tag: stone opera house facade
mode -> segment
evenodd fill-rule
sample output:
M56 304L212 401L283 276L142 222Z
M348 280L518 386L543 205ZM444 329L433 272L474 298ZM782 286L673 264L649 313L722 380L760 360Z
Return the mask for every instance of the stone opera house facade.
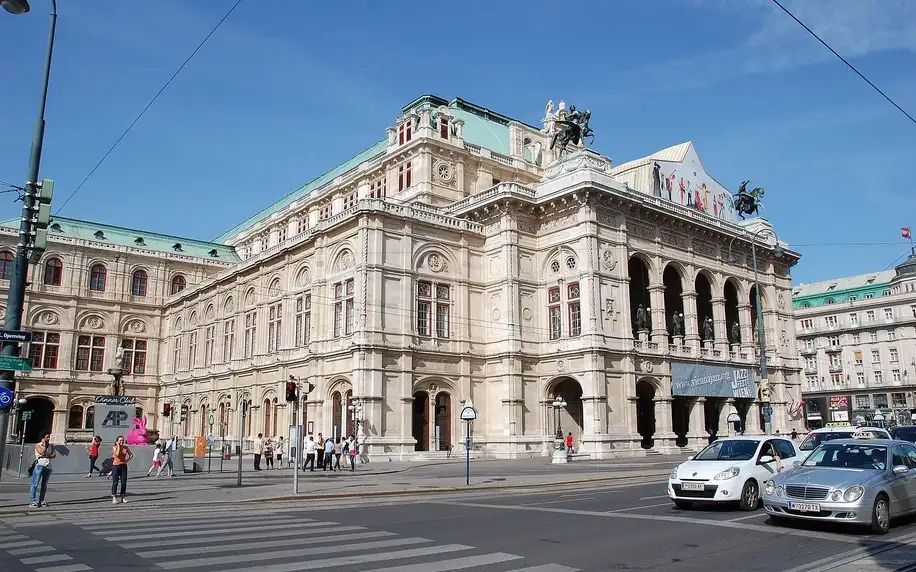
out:
M752 240L756 247L773 429L787 430L798 416L801 389L791 301L790 269L799 260L764 219L739 220L728 191L706 173L690 142L620 165L578 143L560 157L550 144L567 111L563 102L536 127L462 100L423 96L407 105L382 140L209 243L69 219L53 220L47 253L33 268L23 323L37 335L26 351L33 359L33 371L19 375L18 393L31 403L35 432L40 424L62 442L88 440L93 396L105 393L111 377L105 374L118 347L125 347L125 389L160 435L216 435L249 446L256 434L287 435L291 423L328 436L363 432L364 453L373 458L416 459L464 446L461 406L470 399L479 414L473 425L473 449L483 455L507 458L548 454L558 429L574 436L579 454L602 459L699 449L711 435L764 431L763 413L757 395L684 395L672 390L672 364L693 364L714 372L756 372L759 359ZM302 400L295 420L284 396L288 379L315 386ZM0 230L4 289L16 225L7 221ZM249 413L243 425L236 409L244 399ZM166 402L175 413L167 420L161 415Z

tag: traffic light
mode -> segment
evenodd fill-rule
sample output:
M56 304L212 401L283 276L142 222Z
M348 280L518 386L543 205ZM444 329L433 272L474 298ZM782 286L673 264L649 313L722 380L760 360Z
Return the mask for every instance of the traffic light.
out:
M32 205L33 222L32 227L33 231L33 235L30 247L30 262L35 263L39 262L47 246L47 228L49 227L51 219L51 202L53 194L53 188L54 184L53 180L45 179L35 185L36 191Z
M171 413L171 403L165 403L163 407L163 410L162 415L167 418L170 417Z
M297 400L298 388L295 382L290 381L286 385L286 402L296 402Z
M189 411L190 409L188 405L184 404L185 405L181 405L181 410L180 421L182 422L186 419L188 418Z

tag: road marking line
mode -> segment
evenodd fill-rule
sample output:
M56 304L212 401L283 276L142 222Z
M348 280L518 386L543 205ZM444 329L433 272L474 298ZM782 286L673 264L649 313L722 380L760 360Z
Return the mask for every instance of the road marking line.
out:
M40 556L29 558L25 558L19 559L22 563L27 565L47 563L67 561L72 559L72 557L66 554L51 554L53 555Z
M264 570L263 562L274 560L303 557L310 558L314 555L341 553L363 550L367 551L377 549L420 544L433 542L431 539L412 537L389 540L346 544L338 544L283 551L258 553L258 570ZM251 553L245 553L226 556L156 562L159 567L170 570L204 566L212 567L218 565L229 564L250 563L252 559ZM323 563L318 558L320 565L329 567L327 562Z
M488 565L515 560L521 559L521 556L505 553L492 553L482 555L451 559L433 562L374 569L366 572L443 572Z
M228 513L211 514L206 517L186 518L179 514L169 518L148 518L144 517L141 524L145 527L150 528L175 524L187 526L198 526L218 522L224 518L239 517L239 510ZM131 519L107 519L103 522L83 525L82 528L92 531L116 529L117 523L135 523L137 514ZM268 515L259 516L255 515L251 517L250 522L282 518L286 519L293 518L293 514L273 513ZM307 522L315 520L308 518L296 518L301 522Z
M219 538L220 544L214 544L210 541L206 546L176 549L172 548L152 551L136 552L137 556L150 560L171 556L202 555L209 553L221 553L229 550L234 551L251 550L253 554L258 552L258 548L288 547L291 543L290 539L244 543L226 543L224 538ZM332 540L339 541L398 536L394 533L385 531L372 531L352 534L334 534ZM351 527L339 527L315 532L313 537L295 540L295 545L302 545L321 544L327 542L326 534L338 532L342 529L351 529Z
M83 572L92 570L92 568L84 564L69 564L71 565L66 565L38 568L37 567L36 572Z
M668 506L674 506L670 501L668 502L649 505L644 505L633 507L612 510L610 511L605 511L608 513L621 513L632 510L637 510L653 508Z
M530 567L508 571L509 572L578 572L581 570L557 564L547 564L545 565Z
M750 515L736 518L728 519L728 522L738 522L755 518L758 518L762 516L767 516L767 512L761 512Z
M147 534L144 528L139 528L132 531L131 535L119 536L104 536L104 538L112 542L131 541L136 540L138 537L146 539L169 539L174 537L179 534L184 537L199 536L206 536L215 534L232 533L239 533L247 530L251 530L252 524L245 524L239 523L233 524L224 528L208 529L198 527L195 531L184 531L177 533L173 531L154 534ZM259 526L258 530L286 530L299 527L295 521L276 521L268 525L263 523ZM124 533L123 529L117 532ZM163 530L163 528L159 528L155 530ZM327 523L330 525L337 523ZM301 527L306 528L303 524Z
M300 527L288 527L283 530L260 530L256 532L232 534L218 537L221 542L245 541L260 538L277 538L299 536L306 534L319 534L326 530L324 523L314 523L321 526L314 526L307 524ZM180 538L167 540L168 546L173 547L181 545L208 544L212 541L212 535L208 532L195 535L184 535ZM164 544L162 540L120 543L123 548L132 550L155 547L160 547ZM347 531L366 530L362 526L334 527L341 531Z
M31 547L21 548L17 549L7 550L8 553L13 556L19 556L42 553L43 552L53 552L58 550L52 546L33 546Z
M854 562L870 556L875 556L880 554L900 547L901 544L909 544L916 540L916 533L888 539L887 543L858 548L852 550L798 566L784 571L785 572L827 572L845 564Z
M189 531L198 530L214 524L218 526L231 526L243 523L242 519L233 522L222 519L214 519L209 521L187 524L180 520L174 520L170 522L149 523L144 521L138 526L130 529L139 532L157 532L166 529L174 533L187 530ZM254 528L265 525L270 525L276 523L283 523L290 524L304 522L315 522L311 519L297 519L290 517L280 517L273 515L269 515L260 518L244 519L244 522ZM94 528L88 531L98 535L117 533L125 530L124 526L113 526L109 524L104 527Z
M36 540L29 540L25 541L20 541L7 544L4 545L3 549L16 548L30 546L41 545L42 543Z
M665 498L671 498L666 494L665 495L642 497L637 500L643 501L646 500L653 500Z
M772 526L739 523L687 517L638 514L615 511L608 511L604 512L546 507L534 507L495 505L480 503L454 502L444 501L431 501L430 504L439 504L478 508L543 512L582 516L595 516L609 518L619 518L694 524L751 531L765 532L773 535L796 536L829 540L860 545L863 539L846 535L813 531L805 531L780 528Z

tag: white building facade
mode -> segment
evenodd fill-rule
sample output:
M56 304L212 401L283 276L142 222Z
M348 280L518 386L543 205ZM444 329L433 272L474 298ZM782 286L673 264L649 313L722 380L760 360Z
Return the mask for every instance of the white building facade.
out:
M831 423L872 423L879 422L910 425L916 405L916 256L910 256L907 261L891 270L797 286L793 293L800 360L803 368L806 424L815 428Z
M579 147L560 159L550 147L556 119L563 119L565 105L539 129L462 100L423 96L405 107L385 139L226 233L210 247L238 252L239 260L203 256L193 261L195 278L154 305L156 349L148 388L126 377L128 395L140 392L150 405L147 415L163 434L212 434L246 442L257 434L286 435L290 424L301 423L309 433L337 436L360 432L369 457L412 458L463 445L462 404L471 400L479 413L473 428L474 448L489 456L512 457L547 454L558 429L573 433L580 452L599 458L698 449L710 435L738 429L751 433L764 429L760 403L753 395L685 395L673 389L672 364L690 364L728 373L757 370L755 289L750 249L756 247L767 349L773 428L787 429L800 409L801 387L792 316L790 268L799 260L761 218L738 223L727 191L706 174L692 144L686 143L614 168L606 157ZM315 388L301 400L297 418L285 401L284 388L289 379ZM165 402L189 411L182 426L158 417ZM92 393L97 387L67 388L62 377L56 396ZM42 375L38 367L19 387L28 396ZM245 401L248 416L242 423L238 408ZM161 269L163 285L176 270ZM558 395L566 402L558 411L552 404ZM75 337L87 324L75 321ZM55 401L55 412L70 405Z

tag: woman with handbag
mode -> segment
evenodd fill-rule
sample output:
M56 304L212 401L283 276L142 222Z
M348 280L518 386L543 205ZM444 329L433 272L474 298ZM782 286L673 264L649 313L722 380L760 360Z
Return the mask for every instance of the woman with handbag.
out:
M45 500L49 478L51 473L51 460L57 456L53 446L50 442L51 433L45 432L42 436L41 440L34 447L35 459L29 471L31 475L30 498L30 507L45 507L49 505Z

